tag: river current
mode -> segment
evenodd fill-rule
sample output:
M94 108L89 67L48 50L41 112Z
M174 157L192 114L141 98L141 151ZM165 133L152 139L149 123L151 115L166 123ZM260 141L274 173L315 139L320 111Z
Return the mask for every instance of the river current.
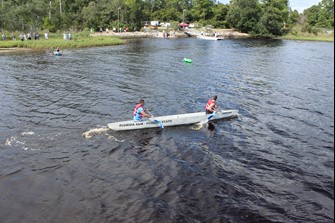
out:
M30 222L78 222L181 223L188 222L192 223L307 222L334 222L334 43L275 40L231 40L213 41L187 38L183 39L149 39L131 40L125 45L106 47L63 50L63 56L55 57L48 52L32 52L28 51L0 54L0 222L7 223ZM141 98L146 101L146 108L156 116L204 111L207 100L216 94L221 108L239 110L239 117L217 121L211 125L196 125L118 132L108 130L107 123L131 120L134 106ZM183 63L183 58L193 59L193 63Z

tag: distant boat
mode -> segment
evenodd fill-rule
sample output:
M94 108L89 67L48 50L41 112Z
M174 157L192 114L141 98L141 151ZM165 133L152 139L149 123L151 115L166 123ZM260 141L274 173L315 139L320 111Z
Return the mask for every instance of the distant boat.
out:
M225 38L223 37L219 37L211 36L197 35L197 38L208 40L222 40Z
M59 51L55 51L54 50L53 55L57 56L61 56L62 54L63 53Z

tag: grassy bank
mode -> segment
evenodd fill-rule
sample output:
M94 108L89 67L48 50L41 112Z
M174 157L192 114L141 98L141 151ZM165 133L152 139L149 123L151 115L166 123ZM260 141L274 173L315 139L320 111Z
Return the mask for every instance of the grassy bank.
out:
M7 41L0 40L0 48L19 48L42 49L54 49L58 47L61 49L72 48L81 48L99 46L104 46L117 45L124 44L126 41L119 38L103 36L92 37L88 36L84 36L73 34L74 38L71 40L63 40L62 35L53 34L48 37L47 41L42 35L39 40L27 40L21 41L17 35L16 37L16 41L11 39L5 40Z
M294 35L291 34L281 37L281 39L295 40L308 41L321 41L330 42L334 42L334 37L315 36L298 35Z
M330 30L322 28L315 28L311 30L310 31L310 32L303 31L305 27L301 26L297 25L298 26L293 27L291 31L286 35L280 38L285 39L295 40L312 41L321 41L334 42L334 30Z

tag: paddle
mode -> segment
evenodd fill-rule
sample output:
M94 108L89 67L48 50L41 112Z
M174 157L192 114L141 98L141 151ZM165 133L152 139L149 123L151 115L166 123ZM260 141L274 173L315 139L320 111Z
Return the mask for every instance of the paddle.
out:
M220 107L221 106L216 105L214 112L210 115L209 116L207 121L208 121L217 115L216 114L216 113Z
M210 115L208 116L207 121L208 121L214 117L216 116L216 112L215 111Z
M164 127L161 121L156 119L150 118L149 119L149 120L159 124L160 128L164 128ZM147 109L146 110L150 116L153 116Z
M208 123L210 120L211 119L216 116L216 111L215 111L206 118L208 119L200 122L198 123L202 126L206 124L208 124Z

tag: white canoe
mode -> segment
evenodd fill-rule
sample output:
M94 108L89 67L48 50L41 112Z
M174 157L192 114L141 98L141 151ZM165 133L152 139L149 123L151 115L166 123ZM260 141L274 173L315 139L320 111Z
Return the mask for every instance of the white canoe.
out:
M128 130L132 130L148 128L159 128L162 124L164 127L171 126L186 125L198 123L207 121L210 116L210 120L215 120L233 117L236 117L238 114L238 110L222 110L216 112L214 116L207 114L204 112L191 113L174 115L155 117L152 119L140 121L137 122L132 120L119 122L109 123L108 126L111 130L117 131Z
M208 40L222 40L225 38L223 37L216 37L208 36L198 35L197 38Z

